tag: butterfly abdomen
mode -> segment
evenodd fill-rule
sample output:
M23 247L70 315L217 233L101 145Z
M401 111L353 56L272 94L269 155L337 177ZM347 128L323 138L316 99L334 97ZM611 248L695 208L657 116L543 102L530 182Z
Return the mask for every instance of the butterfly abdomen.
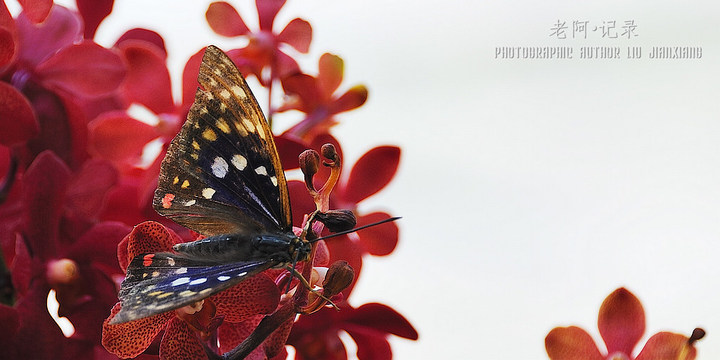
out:
M256 234L252 235L242 234L231 234L214 236L187 243L176 244L173 249L181 254L194 258L222 262L232 262L271 259L286 262L290 260L294 245L298 240L293 234Z

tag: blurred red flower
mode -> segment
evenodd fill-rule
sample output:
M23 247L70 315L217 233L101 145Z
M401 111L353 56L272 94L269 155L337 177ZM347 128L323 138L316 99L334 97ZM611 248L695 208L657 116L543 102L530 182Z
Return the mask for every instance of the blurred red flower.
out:
M327 133L331 127L337 123L333 115L355 109L363 105L367 99L369 93L364 85L356 85L341 95L334 95L343 80L344 62L339 56L326 53L320 57L317 77L299 73L283 78L282 83L285 94L290 95L290 99L276 111L298 110L306 114L305 118L285 132L284 136L301 139L310 142L318 135Z
M298 63L282 49L287 45L302 53L307 53L312 37L312 28L308 22L299 18L292 19L279 34L273 31L273 25L276 15L285 4L286 0L255 0L259 19L259 30L251 31L235 8L227 2L215 2L210 4L206 13L206 18L210 26L217 34L228 37L246 36L249 41L248 45L240 49L228 51L228 56L230 56L243 74L254 74L265 87L276 79L280 79L299 71ZM269 77L263 77L263 71L267 67L270 71Z
M325 308L313 314L302 316L293 327L287 343L296 348L296 360L312 359L316 360L347 359L347 352L339 336L340 331L346 331L357 344L357 355L359 359L375 359L380 360L392 358L392 353L387 338L390 334L413 340L418 340L418 333L404 317L386 305L370 303L354 308L344 302L339 305L340 311L330 308Z
M547 352L551 360L603 360L607 359L628 360L657 360L661 359L686 360L693 360L697 356L693 343L704 336L704 331L696 329L690 337L679 334L667 332L659 332L651 337L637 356L633 356L633 351L639 342L645 330L645 314L641 303L633 294L624 288L619 288L609 295L602 303L598 317L598 326L602 338L607 348L607 353L603 353L598 348L589 334L584 330L576 326L554 328L546 337L545 342Z
M11 344L3 350L29 358L54 358L71 359L80 357L91 358L95 347L101 339L97 330L105 317L108 309L117 299L114 278L122 273L113 256L118 243L129 230L128 226L115 222L97 222L93 215L101 208L105 191L115 182L115 170L103 162L89 161L75 174L54 154L46 150L39 155L15 185L13 193L0 207L0 242L5 263L9 265L17 301L14 308L5 307L3 311L16 317L18 322L2 330L4 339ZM74 325L75 333L67 340L47 311L47 300L50 289L55 290L60 316L67 317Z

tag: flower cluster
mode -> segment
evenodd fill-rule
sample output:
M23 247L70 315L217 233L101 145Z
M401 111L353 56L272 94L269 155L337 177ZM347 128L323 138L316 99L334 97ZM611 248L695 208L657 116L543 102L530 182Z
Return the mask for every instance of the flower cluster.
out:
M285 294L285 288L298 282L284 271L268 270L190 307L114 326L108 322L120 309L116 291L133 256L151 251L169 251L175 243L195 240L198 235L154 213L151 203L162 159L169 144L182 125L193 100L203 49L188 59L182 78L183 91L180 100L171 95L172 79L166 65L167 53L162 35L146 29L129 29L108 49L93 42L97 28L112 11L113 0L77 0L77 13L47 0L22 1L23 11L13 18L3 1L0 5L0 277L0 346L7 358L98 358L143 356L170 359L197 359L224 353L259 358L286 358L285 344L295 347L298 358L345 358L345 351L338 334L345 330L356 341L359 358L391 358L388 334L416 340L417 332L403 316L383 304L353 305L349 298L366 254L381 256L392 252L398 241L398 225L388 223L317 244L309 265L296 268L309 283ZM256 0L260 29L250 29L235 8L226 2L211 3L206 12L207 23L218 35L248 39L245 47L226 51L244 74L255 76L268 93L269 122L277 112L299 115L297 123L275 139L285 169L303 167L307 180L289 182L295 224L306 228L316 210L330 214L322 221L334 231L355 222L355 217L334 209L357 210L358 204L390 183L399 165L400 149L391 145L371 149L350 168L349 176L340 178L342 149L330 132L342 113L363 105L368 91L361 84L339 93L343 76L343 59L330 53L320 57L317 75L306 74L295 59L307 53L312 39L312 25L303 19L293 19L280 30L274 21L285 0ZM298 161L300 153L307 148L319 150L329 166L319 166L310 174L311 161ZM59 304L58 316L68 318L75 330L65 334L48 312L48 301ZM390 218L389 213L373 212L356 216L359 226ZM156 121L150 124L133 117L131 107L139 105L153 113ZM286 100L280 105L271 104L279 84ZM148 144L155 143L161 151L148 160ZM321 221L310 224L318 237L325 231ZM218 348L204 348L209 342Z

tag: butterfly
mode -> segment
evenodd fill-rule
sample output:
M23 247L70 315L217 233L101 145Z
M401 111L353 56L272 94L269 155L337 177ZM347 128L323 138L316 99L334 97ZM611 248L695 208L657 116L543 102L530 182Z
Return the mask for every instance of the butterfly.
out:
M175 245L172 252L140 254L130 262L118 296L122 303L121 309L110 322L114 324L135 320L190 305L231 287L250 277L267 269L307 260L311 251L311 244L293 234L288 187L271 131L255 98L235 64L216 46L208 46L203 57L198 78L200 84L186 121L178 135L173 139L162 162L157 189L153 199L153 206L158 213L206 237L200 240Z

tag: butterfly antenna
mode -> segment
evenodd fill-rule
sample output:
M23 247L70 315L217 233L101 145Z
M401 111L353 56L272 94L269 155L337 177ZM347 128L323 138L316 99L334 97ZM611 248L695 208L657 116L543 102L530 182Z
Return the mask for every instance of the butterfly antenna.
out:
M322 237L307 241L313 243L318 241L327 239L355 232L364 229L375 226L394 221L402 218L400 217L393 217L376 222L348 230L335 233Z

